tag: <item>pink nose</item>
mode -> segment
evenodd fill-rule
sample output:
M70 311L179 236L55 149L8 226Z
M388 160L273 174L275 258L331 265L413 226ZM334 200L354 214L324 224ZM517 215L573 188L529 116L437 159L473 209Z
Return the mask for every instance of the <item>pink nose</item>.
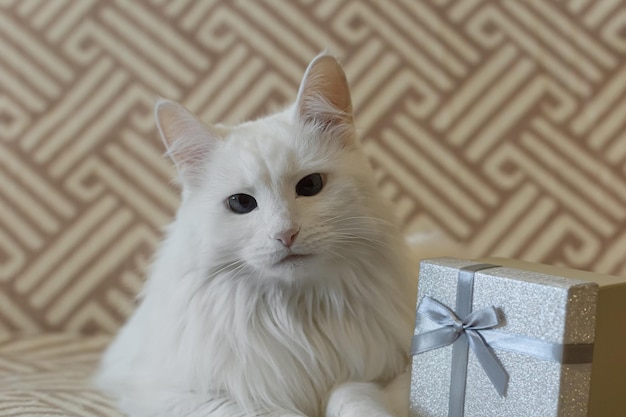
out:
M291 247L299 232L299 228L291 228L289 229L284 231L276 234L272 236L272 238L280 241L283 245L287 247Z

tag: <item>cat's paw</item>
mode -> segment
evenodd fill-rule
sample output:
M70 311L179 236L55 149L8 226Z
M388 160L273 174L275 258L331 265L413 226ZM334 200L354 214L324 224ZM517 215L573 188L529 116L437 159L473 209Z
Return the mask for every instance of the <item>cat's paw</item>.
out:
M397 417L387 410L380 387L373 383L345 383L336 387L331 393L328 400L325 417Z

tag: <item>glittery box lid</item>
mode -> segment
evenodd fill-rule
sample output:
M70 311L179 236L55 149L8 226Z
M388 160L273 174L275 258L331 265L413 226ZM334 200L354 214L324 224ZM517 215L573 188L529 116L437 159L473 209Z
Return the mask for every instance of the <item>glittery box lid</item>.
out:
M500 310L505 318L506 324L501 330L511 334L516 334L556 343L593 343L595 328L595 313L598 290L598 283L503 266L476 272L474 280L473 310L494 306ZM458 270L463 267L480 262L449 258L426 259L421 262L417 302L427 295L450 307L455 307ZM417 315L415 333L437 328L435 324ZM503 264L507 260L496 260Z
M592 282L508 267L499 267L476 272L474 280L473 310L493 306L501 310L506 324L497 330L556 343L593 343L598 285ZM528 416L563 417L586 416L590 385L591 365L565 365L540 360L516 353L499 351L495 353L510 375L506 398L500 398L491 385L473 354L469 354L465 406L465 417ZM451 345L413 356L411 390L411 417L428 417L447 416L451 363ZM457 277L460 268L480 262L448 258L439 258L421 261L418 295L418 303L427 295L454 309L456 302ZM416 318L415 334L438 328L436 324L418 314Z

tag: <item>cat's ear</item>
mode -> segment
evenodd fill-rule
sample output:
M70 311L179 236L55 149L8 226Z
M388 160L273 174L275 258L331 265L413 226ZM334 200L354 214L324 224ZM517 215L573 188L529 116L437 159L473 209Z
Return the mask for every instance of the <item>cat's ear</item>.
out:
M175 164L181 179L185 185L192 185L200 180L203 166L211 150L220 136L216 129L203 125L194 115L181 105L167 100L159 100L155 106L155 116L159 132L167 150L167 154Z
M336 58L327 54L321 54L312 60L305 73L300 86L296 102L297 117L305 124L312 123L322 129L337 133L344 136L344 140L348 140L352 137L353 129L353 120L351 99L349 87L343 68Z

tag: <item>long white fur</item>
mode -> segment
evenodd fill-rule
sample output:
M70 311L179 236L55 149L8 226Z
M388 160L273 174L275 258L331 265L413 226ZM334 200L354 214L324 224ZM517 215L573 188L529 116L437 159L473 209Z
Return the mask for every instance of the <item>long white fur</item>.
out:
M285 111L228 129L221 127L222 138L210 137L201 125L185 122L180 139L191 141L176 148L189 152L202 148L202 160L187 156L194 178L181 178L184 186L183 201L157 255L137 309L104 356L97 380L99 386L119 399L120 408L133 417L155 416L226 417L265 415L269 416L350 417L406 415L406 402L406 368L414 313L415 275L403 240L390 210L378 194L370 167L354 138L344 116L338 130L304 122L296 103ZM295 252L315 255L299 264L274 264L289 252L273 235L296 225L300 231L291 249ZM322 172L327 180L321 193L312 197L296 197L295 184L307 174ZM224 200L237 192L255 196L259 208L241 216L229 211ZM165 107L184 118L185 112L168 102L158 104ZM328 102L319 105L328 113Z

